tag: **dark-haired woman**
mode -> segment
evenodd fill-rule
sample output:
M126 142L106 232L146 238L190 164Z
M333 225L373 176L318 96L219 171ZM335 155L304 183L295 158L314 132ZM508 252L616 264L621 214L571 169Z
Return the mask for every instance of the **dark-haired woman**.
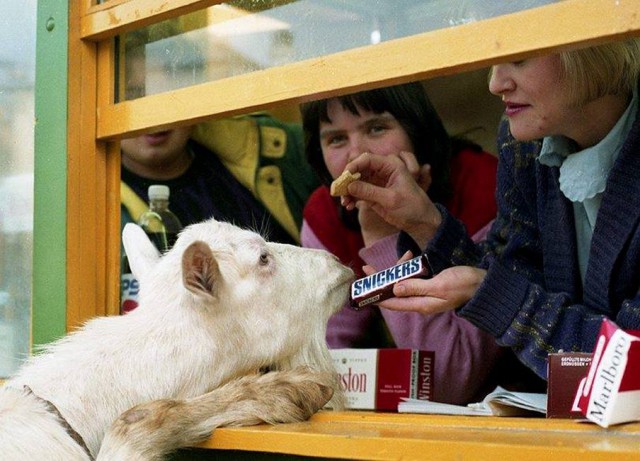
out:
M364 152L400 157L431 199L446 206L452 214L463 221L470 235L474 234L490 222L496 215L495 190L496 158L473 144L451 139L420 83L410 83L307 103L301 107L308 159L325 184L311 195L305 207L301 238L302 246L329 250L362 276L363 263L381 269L396 263L396 245L399 229L387 223L372 209L365 207L347 213L329 193L328 184L342 173L347 163ZM427 317L412 313L390 311L373 307L355 312L347 306L329 320L327 337L330 347L392 347L431 350L435 351L434 401L462 404L481 398L494 384L490 383L497 359L502 352L493 339L453 313Z

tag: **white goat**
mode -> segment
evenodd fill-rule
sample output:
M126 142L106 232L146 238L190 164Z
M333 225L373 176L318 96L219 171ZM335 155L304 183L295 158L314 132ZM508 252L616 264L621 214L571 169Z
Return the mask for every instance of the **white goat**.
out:
M307 418L331 400L330 406L341 409L343 399L325 340L326 321L345 301L354 274L326 252L267 242L256 233L212 220L186 227L173 249L161 257L139 226L127 225L122 236L132 269L141 284L139 308L123 316L97 318L32 357L0 391L0 457L1 461L159 460L174 449L203 441L217 426L299 421Z

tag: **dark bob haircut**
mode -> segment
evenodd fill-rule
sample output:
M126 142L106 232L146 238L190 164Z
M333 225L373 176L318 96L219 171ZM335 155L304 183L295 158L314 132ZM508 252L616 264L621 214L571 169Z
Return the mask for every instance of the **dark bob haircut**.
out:
M385 112L391 113L405 130L413 146L414 154L421 165L427 163L431 165L432 182L428 192L432 201L441 202L451 197L451 190L449 174L451 155L451 140L440 118L428 98L423 86L418 82L392 86L336 97L344 109L355 115L359 115L359 109L379 114ZM325 164L322 153L319 133L321 122L331 123L327 111L329 99L310 101L300 106L305 137L305 147L307 158L324 184L330 184L332 178Z

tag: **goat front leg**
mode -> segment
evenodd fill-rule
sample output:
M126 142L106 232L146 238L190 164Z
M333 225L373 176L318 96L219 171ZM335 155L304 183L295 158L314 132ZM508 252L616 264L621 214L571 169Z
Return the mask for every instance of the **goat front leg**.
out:
M206 440L218 426L244 426L265 423L271 424L304 421L326 404L333 394L334 377L327 373L315 372L308 368L301 367L288 371L276 371L260 375L251 375L237 379L201 396L185 400L159 400L136 406L125 412L115 421L106 434L96 461L153 461L162 460L169 453L183 447L192 446Z

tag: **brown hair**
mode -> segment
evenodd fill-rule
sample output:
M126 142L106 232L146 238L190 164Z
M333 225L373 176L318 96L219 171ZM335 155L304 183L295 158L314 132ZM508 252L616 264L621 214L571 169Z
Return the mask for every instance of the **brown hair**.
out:
M344 109L357 116L360 109L376 113L389 112L398 120L410 139L419 164L430 163L432 173L432 182L429 189L429 196L435 201L443 202L450 198L452 193L449 174L451 157L451 140L440 118L428 97L422 83L412 82L335 97ZM332 178L327 169L322 154L319 131L321 122L330 122L327 109L330 98L303 103L301 109L307 159L323 182L327 184L331 184Z

